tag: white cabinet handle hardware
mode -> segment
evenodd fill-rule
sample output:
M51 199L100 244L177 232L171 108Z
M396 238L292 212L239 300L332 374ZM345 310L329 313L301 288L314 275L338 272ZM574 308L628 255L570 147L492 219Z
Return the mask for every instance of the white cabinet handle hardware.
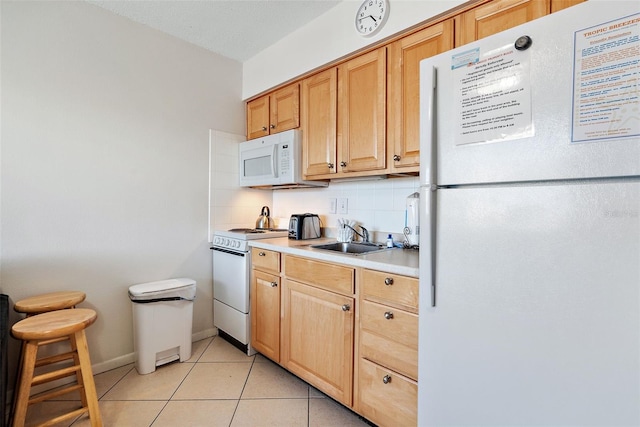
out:
M266 253L262 252L258 252L260 253L257 255L262 256L266 256Z
M392 286L394 282L393 278L387 277L384 281L385 285L390 286L391 284Z
M387 384L391 382L391 378L390 375L385 375L382 380L384 384Z
M278 285L278 283L276 282L271 282L270 285L272 287L277 287Z
M388 311L384 313L384 318L388 320L393 319L394 317L393 312Z
M350 310L351 308L349 304L346 304L342 305L342 311L346 311L345 312Z

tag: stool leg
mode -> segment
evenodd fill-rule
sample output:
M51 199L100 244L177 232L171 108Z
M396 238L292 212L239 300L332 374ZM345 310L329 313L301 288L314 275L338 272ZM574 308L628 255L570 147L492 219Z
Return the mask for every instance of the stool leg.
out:
M81 403L83 408L87 408L88 406L87 401L86 394L84 390L84 382L82 373L82 369L76 372L76 376L77 382L82 388L80 392ZM69 336L70 345L73 355L74 365L81 367L81 364L78 352L77 344L76 339L74 334Z
M92 372L90 358L84 329L75 333L72 338L72 346L76 346L80 365L81 374L82 378L78 377L78 382L82 381L84 386L84 392L87 406L92 427L102 427L102 422L95 385Z
M17 393L14 398L14 402L13 427L21 427L25 425L27 409L29 402L32 380L35 368L35 363L37 355L38 346L36 341L27 341L23 349L24 351L22 357L22 365L20 369L20 376L17 389Z

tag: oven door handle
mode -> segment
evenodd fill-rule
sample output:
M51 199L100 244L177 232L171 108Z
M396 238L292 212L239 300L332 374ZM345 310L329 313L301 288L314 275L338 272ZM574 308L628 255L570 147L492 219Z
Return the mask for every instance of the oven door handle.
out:
M222 248L214 247L209 248L214 251L217 251L233 255L237 256L244 257L248 254L247 253L230 250Z

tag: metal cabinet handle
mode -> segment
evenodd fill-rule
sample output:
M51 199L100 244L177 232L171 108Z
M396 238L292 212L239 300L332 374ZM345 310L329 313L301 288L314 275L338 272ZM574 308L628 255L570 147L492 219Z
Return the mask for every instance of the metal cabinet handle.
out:
M390 375L385 375L382 380L384 384L388 384L390 383L392 378L391 379Z
M272 288L275 287L279 286L278 285L278 283L276 282L271 282L270 285Z
M341 163L340 161L340 166L342 167L346 167L347 165L347 163L343 161Z
M259 252L258 255L261 256L266 256L266 253L262 252Z
M393 160L395 161L399 161L401 160L401 156L400 156L396 154L396 155L393 156Z
M265 126L263 126L262 129L263 131L267 131L267 127Z
M342 305L342 311L350 311L351 307L349 304L346 304Z
M389 277L386 277L384 281L385 285L390 286L391 284L392 286L394 282L393 278Z
M388 320L393 319L394 317L393 312L388 311L384 313L384 318Z
M276 125L272 124L270 126L271 129L275 129L276 127Z
M333 169L334 168L334 164L332 163L328 163L327 165L329 169Z

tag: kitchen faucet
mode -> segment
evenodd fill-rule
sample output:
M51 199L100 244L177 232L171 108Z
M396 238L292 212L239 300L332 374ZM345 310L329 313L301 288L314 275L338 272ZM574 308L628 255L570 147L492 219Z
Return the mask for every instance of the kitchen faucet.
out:
M359 226L362 231L362 234L349 225L347 224L343 224L343 227L347 227L353 231L359 236L362 238L362 242L365 243L371 243L369 239L370 239L368 230L364 227L360 225Z

